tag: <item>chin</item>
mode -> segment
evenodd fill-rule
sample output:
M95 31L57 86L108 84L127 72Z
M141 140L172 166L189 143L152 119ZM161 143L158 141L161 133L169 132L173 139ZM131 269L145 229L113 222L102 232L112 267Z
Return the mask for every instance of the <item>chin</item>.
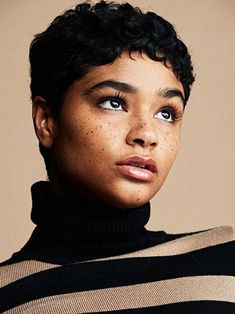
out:
M108 201L106 202L116 207L123 208L133 208L141 206L149 202L151 198L146 196L143 196L131 195L128 193L127 194L126 192L125 197L119 197L115 196L115 198L106 200Z
M96 194L97 198L106 203L116 207L123 208L133 208L141 206L147 203L152 199L159 189L159 186L155 187L148 185L138 184L138 185L128 182L127 185L125 181L125 184L117 184L112 185Z

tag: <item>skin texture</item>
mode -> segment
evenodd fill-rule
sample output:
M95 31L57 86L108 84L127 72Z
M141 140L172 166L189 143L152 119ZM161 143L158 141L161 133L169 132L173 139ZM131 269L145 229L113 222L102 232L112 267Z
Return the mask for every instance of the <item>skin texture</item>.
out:
M180 96L161 95L161 91L166 88L176 90L183 94L183 88L169 67L150 59L144 54L140 55L137 51L130 56L125 52L111 64L96 67L80 80L73 83L66 94L59 119L54 119L50 112L44 99L38 95L34 100L33 114L35 129L40 142L46 147L50 148L53 167L52 172L52 184L56 192L75 197L81 197L107 203L119 207L134 207L139 206L147 202L158 192L165 180L175 158L178 149L181 120L184 110L184 105ZM117 168L117 163L131 156L151 157L156 161L157 171L151 180L146 181L126 176L119 172ZM95 85L108 80L121 82L133 86L132 91L119 91L117 87L103 86L94 88ZM167 115L163 110L168 107ZM176 109L176 118L174 121L174 113Z

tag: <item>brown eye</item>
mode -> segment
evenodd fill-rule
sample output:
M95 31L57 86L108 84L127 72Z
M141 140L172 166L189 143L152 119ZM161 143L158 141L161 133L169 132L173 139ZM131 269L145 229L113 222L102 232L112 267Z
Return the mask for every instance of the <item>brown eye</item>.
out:
M163 109L154 116L155 117L159 119L164 120L169 122L173 122L173 115L171 110L169 109Z
M98 104L101 107L105 109L118 111L122 111L124 110L121 101L113 99L107 99L103 101Z

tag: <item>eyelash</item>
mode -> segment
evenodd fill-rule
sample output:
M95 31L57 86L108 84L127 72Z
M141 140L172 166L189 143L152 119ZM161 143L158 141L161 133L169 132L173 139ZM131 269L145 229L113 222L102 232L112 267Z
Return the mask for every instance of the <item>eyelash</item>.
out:
M124 111L128 111L126 109L126 97L119 92L118 92L115 94L111 95L111 94L101 98L97 103L98 106L100 106L103 102L108 101L116 101L120 104ZM108 110L110 109L105 109ZM111 108L110 110L112 110Z
M170 114L171 112L172 117L172 121L168 121L168 122L173 123L182 119L183 113L185 111L180 110L177 105L173 104L175 103L171 103L167 105L159 109L159 110L156 114L165 110L169 110Z
M184 111L180 110L177 105L174 104L174 103L170 103L158 110L158 111L155 115L165 110L169 110L171 115L172 115L172 121L168 121L169 123L173 123L182 119L182 118ZM116 101L120 104L123 109L123 110L127 112L126 105L126 97L119 92L118 92L115 94L111 95L111 94L101 98L97 103L98 106L100 106L103 102L108 101ZM112 112L112 109L104 109L107 110L111 110Z

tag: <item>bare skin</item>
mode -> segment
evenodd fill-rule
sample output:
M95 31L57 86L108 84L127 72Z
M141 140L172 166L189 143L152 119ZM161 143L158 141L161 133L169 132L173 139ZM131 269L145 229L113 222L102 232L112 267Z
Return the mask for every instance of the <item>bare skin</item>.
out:
M67 93L58 119L54 119L49 110L44 99L38 95L34 100L33 114L35 129L41 144L51 149L51 155L53 167L51 182L56 192L75 197L80 197L107 203L120 207L136 207L148 202L159 190L164 182L175 158L178 149L181 120L184 110L183 98L184 94L182 85L176 78L171 69L159 62L153 61L143 54L133 53L134 60L126 53L124 53L111 64L96 67L80 80L73 83ZM149 172L137 167L119 167L120 162L134 156L149 160L156 164L156 171Z

